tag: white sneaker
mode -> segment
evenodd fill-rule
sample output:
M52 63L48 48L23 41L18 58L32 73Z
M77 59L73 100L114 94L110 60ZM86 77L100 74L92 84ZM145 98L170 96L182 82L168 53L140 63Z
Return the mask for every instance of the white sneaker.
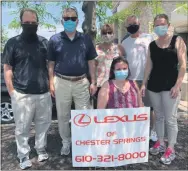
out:
M155 131L151 130L150 140L154 141L155 142L158 140L157 135L157 133Z
M38 157L38 161L41 162L42 162L48 159L48 157L49 157L47 153L46 152L42 154L39 154Z
M70 145L65 146L64 148L64 145L61 149L61 155L69 155L70 151Z
M20 168L23 170L31 167L32 165L31 160L30 162L29 157L23 157L25 158L20 159Z

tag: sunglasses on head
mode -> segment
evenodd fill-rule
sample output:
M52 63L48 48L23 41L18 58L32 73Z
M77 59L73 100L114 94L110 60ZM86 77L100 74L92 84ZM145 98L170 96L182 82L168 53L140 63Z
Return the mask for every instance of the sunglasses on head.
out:
M77 17L63 17L63 20L66 21L71 20L72 21L76 21L77 19Z
M101 34L105 35L109 34L110 35L114 33L111 32L104 32Z

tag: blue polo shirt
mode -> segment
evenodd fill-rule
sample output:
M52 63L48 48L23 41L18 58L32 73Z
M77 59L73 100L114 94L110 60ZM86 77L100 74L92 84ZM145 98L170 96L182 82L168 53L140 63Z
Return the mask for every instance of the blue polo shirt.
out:
M79 32L76 32L75 36L73 40L70 40L66 33L64 32L60 32L60 33L53 35L50 39L48 43L48 53L47 57L49 61L55 61L55 66L54 71L59 74L69 76L80 76L88 73L88 60L93 60L97 55L95 48L91 39L90 36Z

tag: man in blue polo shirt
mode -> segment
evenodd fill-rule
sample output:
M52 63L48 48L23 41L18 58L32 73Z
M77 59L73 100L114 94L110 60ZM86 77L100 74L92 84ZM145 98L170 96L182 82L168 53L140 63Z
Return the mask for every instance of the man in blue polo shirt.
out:
M68 155L70 152L70 146L71 140L69 123L70 117L72 100L74 101L76 109L89 109L90 103L90 94L94 95L96 91L96 79L95 75L96 71L95 64L95 60L94 60L97 55L95 48L90 37L89 36L79 32L76 29L78 22L78 14L76 8L66 8L63 12L62 18L62 22L65 31L56 34L50 38L48 46L49 73L50 83L50 89L51 93L56 99L56 104L59 130L62 141L63 146L61 150L61 155ZM87 78L88 66L91 79L91 85Z

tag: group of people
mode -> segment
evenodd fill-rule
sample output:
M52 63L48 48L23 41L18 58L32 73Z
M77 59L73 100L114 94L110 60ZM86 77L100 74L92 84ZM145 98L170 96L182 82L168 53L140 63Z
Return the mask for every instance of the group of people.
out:
M154 20L154 31L158 37L156 40L149 34L142 33L140 29L140 23L138 19L135 15L129 16L124 23L129 35L120 45L113 43L114 38L113 27L109 24L105 24L101 29L101 38L102 42L95 47L89 35L75 31L78 24L78 13L76 8L71 7L64 9L61 22L65 30L52 36L49 41L43 37L37 35L37 30L39 22L36 11L27 8L22 10L20 14L20 21L23 30L21 34L8 40L3 53L4 74L6 83L11 99L16 128L15 133L18 157L20 160L20 168L23 169L33 166L29 158L30 147L28 143L30 127L33 120L35 127L35 148L37 152L39 162L44 161L48 159L48 154L46 150L47 142L47 132L51 124L52 106L51 96L55 98L56 104L59 131L62 141L61 155L67 155L70 153L71 141L71 134L69 125L71 106L73 101L75 105L75 109L90 109L90 96L95 97L94 109L117 108L134 108L146 106L151 107L151 113L152 119L151 132L157 132L156 144L149 150L151 154L156 155L163 151L164 153L160 159L164 164L170 164L175 157L175 153L174 146L176 142L178 130L177 119L177 108L180 98L180 91L182 82L186 69L186 47L181 37L168 34L169 20L167 15L163 14L157 15ZM164 133L166 128L168 139L168 145L166 149L164 139ZM86 79L89 72L90 80Z

